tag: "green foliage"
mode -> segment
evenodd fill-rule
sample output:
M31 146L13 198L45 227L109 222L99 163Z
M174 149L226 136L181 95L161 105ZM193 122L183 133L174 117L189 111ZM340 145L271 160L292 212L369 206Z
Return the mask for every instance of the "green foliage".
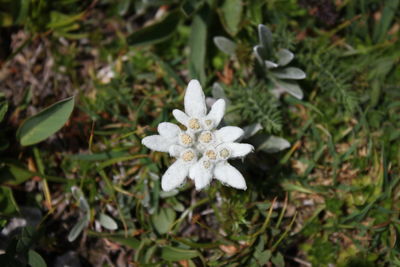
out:
M44 266L55 262L63 251L77 251L82 264L107 265L123 262L140 266L290 266L299 264L321 266L388 266L400 264L399 236L400 142L400 120L398 16L399 1L358 0L354 1L143 1L81 1L71 0L49 1L21 1L1 2L0 21L3 35L8 35L11 54L1 58L2 89L0 95L0 249L5 251L0 260L12 266L19 265ZM158 122L173 121L171 110L180 108L185 87L191 78L199 78L207 97L224 98L228 105L224 123L245 128L244 140L255 146L255 151L246 160L231 161L245 176L248 190L243 192L228 188L215 181L204 191L196 192L190 179L179 191L161 192L160 177L172 163L167 154L147 151L141 144L142 137L156 133ZM25 210L42 212L41 220L37 222ZM12 228L15 218L33 226ZM63 130L50 142L47 138L63 126ZM32 111L43 110L22 122ZM76 95L47 108L48 104Z
M69 118L73 110L74 104L74 98L72 97L60 101L54 104L31 117L25 120L19 128L17 132L17 138L21 144L21 145L26 146L35 144L42 141L50 136L59 130L66 122Z

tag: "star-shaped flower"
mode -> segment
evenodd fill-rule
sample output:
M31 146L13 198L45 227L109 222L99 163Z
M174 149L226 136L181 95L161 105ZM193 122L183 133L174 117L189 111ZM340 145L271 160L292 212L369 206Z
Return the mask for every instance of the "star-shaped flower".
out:
M238 189L246 190L246 184L244 179L240 172L226 161L229 159L244 157L253 150L253 146L234 142L243 135L243 131L240 127L228 126L224 127L217 130L216 128L222 120L225 110L225 101L222 99L217 100L213 105L209 113L207 111L204 94L199 82L196 80L191 80L186 91L184 100L185 112L175 109L173 112L174 117L187 128L183 131L176 125L171 123L165 122L159 124L158 129L159 135L154 135L146 137L142 140L142 144L155 151L168 152L177 159L168 169L162 178L161 186L164 191L170 191L182 185L187 177L193 179L197 190L202 189L208 185L214 177L223 183Z

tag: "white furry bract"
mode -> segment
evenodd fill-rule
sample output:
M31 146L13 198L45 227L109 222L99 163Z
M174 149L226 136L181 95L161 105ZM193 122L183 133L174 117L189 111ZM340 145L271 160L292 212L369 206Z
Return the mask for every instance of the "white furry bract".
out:
M162 177L161 186L164 191L170 191L181 186L187 177L194 181L196 189L200 190L208 186L213 178L215 178L225 185L244 190L247 188L245 180L240 172L234 167L228 163L228 159L235 158L242 158L254 150L252 145L235 142L244 134L241 128L233 126L227 126L217 129L224 115L226 105L225 100L221 99L217 100L212 106L208 114L205 100L205 96L200 84L197 80L191 80L187 88L184 99L184 108L185 112L177 109L173 110L173 115L177 121L185 126L187 130L181 130L181 128L175 124L167 122L160 123L157 128L159 135L154 135L146 137L142 139L142 144L152 150L163 152L168 152L171 156L177 159L168 169Z

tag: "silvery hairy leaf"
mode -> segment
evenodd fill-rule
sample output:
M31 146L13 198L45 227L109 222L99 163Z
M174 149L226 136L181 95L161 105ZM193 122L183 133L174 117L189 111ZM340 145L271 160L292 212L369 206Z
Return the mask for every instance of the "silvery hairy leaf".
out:
M300 80L305 78L306 76L306 75L301 69L293 67L289 67L281 70L277 70L273 71L273 75L280 79L285 79Z
M236 50L237 46L234 42L227 38L222 36L217 36L213 38L214 44L224 53L232 56L235 55Z
M280 49L277 53L278 60L278 64L281 66L284 66L288 64L293 60L294 56L294 54L287 49Z
M303 97L303 92L300 87L296 82L288 82L277 79L274 82L278 89L282 89L286 91L286 92L299 99L302 99Z

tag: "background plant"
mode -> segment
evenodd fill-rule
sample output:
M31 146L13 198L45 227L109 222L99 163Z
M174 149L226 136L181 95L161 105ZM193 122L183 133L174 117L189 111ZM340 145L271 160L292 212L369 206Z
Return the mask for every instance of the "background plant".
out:
M117 1L4 1L0 4L2 42L0 100L0 197L2 262L29 262L32 266L57 265L74 260L89 265L128 263L132 265L213 265L260 266L265 265L370 266L399 264L398 236L400 103L399 89L399 1L241 1ZM210 99L223 97L229 102L227 123L247 128L245 139L258 148L246 161L234 163L246 177L248 191L241 192L213 183L207 192L196 192L190 182L178 192L161 192L159 176L171 164L168 156L161 153L150 153L139 144L142 137L155 133L158 123L171 120L170 111L180 107L185 86L191 78L199 79ZM284 92L279 98L273 95L274 83L257 62L252 48L259 43L258 24L269 27L273 36L272 51L290 50L295 56L290 66L304 70L307 79L297 81L304 94L302 100ZM74 95L74 107L70 117L34 143L24 146L20 133L27 119L47 112L45 108ZM215 37L229 38L233 53L223 53L214 43Z

